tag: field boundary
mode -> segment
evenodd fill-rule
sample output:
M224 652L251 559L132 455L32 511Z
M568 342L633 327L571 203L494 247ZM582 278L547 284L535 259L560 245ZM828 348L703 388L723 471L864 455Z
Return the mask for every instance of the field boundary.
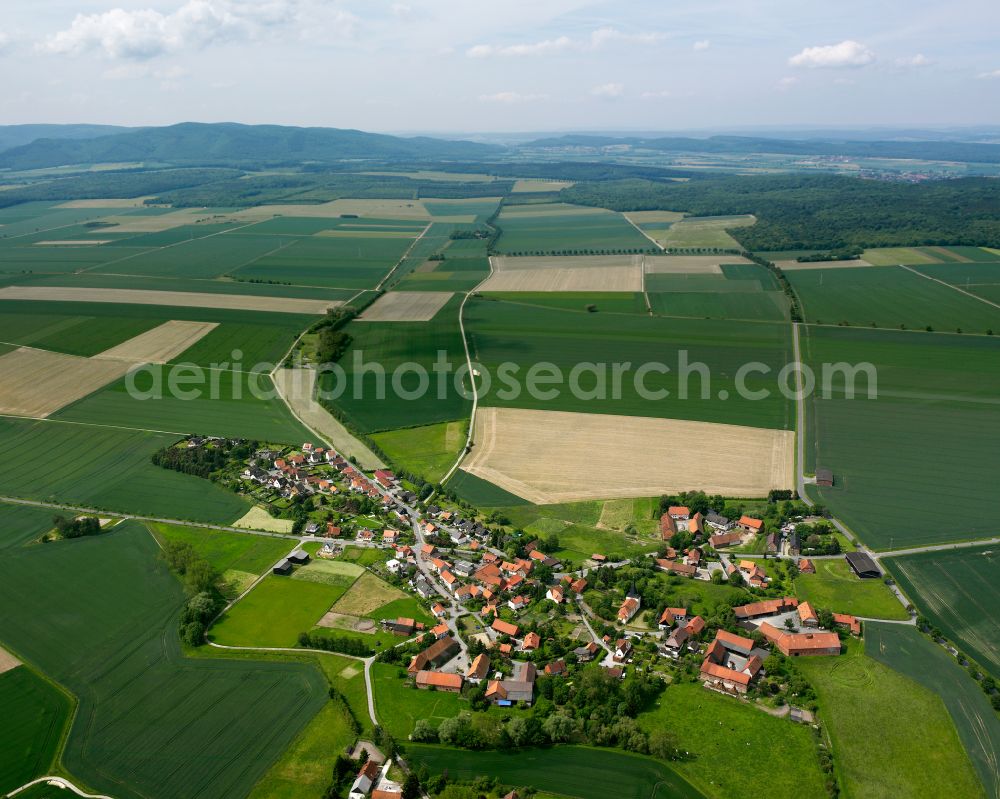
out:
M995 303L983 297L973 294L962 289L955 285L950 284L938 279L922 273L906 265L899 264L902 268L923 278L939 284L995 308L1000 309L1000 304Z

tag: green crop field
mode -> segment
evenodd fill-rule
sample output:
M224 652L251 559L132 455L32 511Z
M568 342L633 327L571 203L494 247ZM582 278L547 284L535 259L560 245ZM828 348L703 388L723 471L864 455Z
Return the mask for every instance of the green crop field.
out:
M909 265L933 263L937 262L941 259L926 253L916 248L906 247L891 247L887 248L868 249L863 253L862 258L869 263L876 266L888 266L902 264Z
M197 369L185 383L178 382L177 392L171 390L171 369L150 366L58 411L52 418L63 420L125 427L243 438L289 444L308 440L314 436L294 417L277 393L268 375Z
M165 799L187 799L245 795L326 702L326 682L316 668L297 664L215 659L184 659L176 632L178 610L185 599L179 583L158 559L156 542L140 524L129 521L107 534L7 552L0 562L0 602L6 610L0 619L0 639L79 697L79 707L61 760L69 772L94 789L125 799L155 796ZM47 590L36 590L42 580Z
M600 749L578 746L558 746L554 748L488 752L464 751L438 746L412 744L406 747L410 761L418 767L425 765L432 774L446 773L454 779L471 781L480 776L497 777L503 785L510 787L531 787L573 799L692 799L704 796L671 767L660 761L611 749Z
M648 310L642 292L489 292L486 297L514 304L573 311L584 313L612 313L647 314Z
M564 250L607 250L630 249L645 251L654 249L653 244L630 224L621 214L601 209L586 208L557 204L541 204L528 206L510 206L502 211L495 224L502 230L496 246L499 251L506 253L550 252Z
M391 460L402 468L421 476L430 483L438 482L455 461L466 440L467 421L452 421L442 423L373 434L372 439Z
M877 399L868 399L865 378L858 379L856 399L846 399L844 376L832 376L827 399L815 394L806 402L812 446L807 447L807 464L833 469L835 487L815 489L815 494L869 545L883 549L970 539L996 534L995 518L1000 511L1000 497L989 487L997 462L994 441L1000 440L1000 418L995 408L1000 389L1000 339L985 337L806 327L802 355L822 379L822 363L873 364L877 370ZM950 498L947 523L927 524L927 498L943 492Z
M655 236L660 243L668 249L703 248L741 249L743 248L726 230L753 225L756 221L755 217L748 215L737 216L687 217L671 225L662 236Z
M673 292L652 292L648 294L650 305L655 314L665 316L754 321L780 321L789 319L788 303L783 293L775 291L754 293L744 292Z
M245 235L234 233L224 233L207 238L196 238L159 249L154 249L135 255L123 255L116 259L105 262L93 271L121 274L164 276L174 276L188 278L216 278L259 260L271 252L281 247L283 242L277 237Z
M475 506L482 507L504 506L530 503L526 500L484 479L458 468L447 483L447 487L461 498Z
M5 419L0 419L0 444L15 468L4 469L0 477L0 495L73 504L164 518L179 518L227 525L245 514L250 505L244 499L205 480L154 466L150 461L152 453L177 441L176 436L60 422ZM58 457L39 458L39 452L58 453Z
M901 588L924 616L983 667L1000 677L1000 562L997 549L994 545L960 550L929 552L884 560Z
M20 666L0 674L0 705L4 713L4 721L0 729L0 794L19 787L37 777L52 773L52 768L63 733L68 723L72 707L71 699L53 685L37 675L26 666Z
M474 360L482 363L494 378L490 391L482 390L482 405L684 419L782 429L794 424L791 404L777 391L776 374L790 358L789 327L778 324L742 324L737 322L658 318L634 315L584 314L525 306L477 298L466 303L465 324ZM564 382L558 385L559 393L556 398L533 397L523 384L519 395L505 399L501 394L509 394L503 381L496 378L500 364L507 362L520 368L513 375L522 385L529 367L547 361L562 370ZM579 382L582 392L571 392L567 378L574 367L582 363L631 363L622 380L620 399L614 396L609 367L605 397L587 398L597 385L592 373L584 373ZM760 362L769 373L748 375L746 384L751 390L764 389L771 393L758 401L740 398L734 376L747 362ZM670 391L668 396L643 398L636 381L637 370L643 364L664 364L670 372L649 371L642 382L649 392ZM703 363L711 375L707 381L690 367L682 374L683 357L688 364ZM687 399L681 398L686 384Z
M9 548L18 547L37 539L42 535L53 528L53 513L52 509L4 503L0 503L0 551Z
M148 522L147 526L158 539L163 541L189 544L220 573L239 572L259 576L283 557L294 547L294 541L257 535Z
M997 796L1000 789L1000 720L980 686L961 668L950 654L917 631L915 627L877 623L868 625L866 632L866 654L925 687L939 696L950 714L959 736L988 795Z
M223 645L267 647L295 647L299 633L309 631L345 591L344 587L325 583L290 579L280 576L269 576L221 617L211 629L209 636L211 640Z
M855 575L844 559L830 560L815 560L816 574L801 574L795 581L795 594L799 599L808 601L815 607L864 617L905 620L909 617L907 611L887 586L881 580L862 580Z
M450 421L468 416L472 400L463 398L455 386L455 372L465 365L464 349L458 323L458 310L462 298L456 295L428 322L367 323L355 321L346 329L353 338L352 346L339 363L348 376L341 395L332 401L361 431L370 432ZM425 369L429 379L426 391L411 399L405 397L421 388L417 373L410 369L400 372L398 384L402 391L394 390L392 377L396 369L407 363L417 363ZM439 394L438 377L432 370L439 353L443 351L452 370ZM338 385L332 372L322 375L322 388L329 393ZM355 357L364 365L360 370L355 368ZM379 385L384 386L383 398L379 398Z
M947 331L984 332L989 329L1000 330L1000 310L901 267L788 270L786 275L800 299L806 320L813 323L834 324L846 322L852 325L894 328L904 325L908 328L922 330L929 326L936 330Z
M743 703L706 690L699 684L688 683L669 687L660 697L657 708L639 715L638 722L648 732L667 728L676 736L678 748L693 753L691 760L676 764L677 771L707 795L728 799L739 799L745 795L745 774L752 772L767 774L767 796L794 799L803 796L820 796L823 791L823 778L812 734L809 729L766 714Z
M971 762L963 749L954 725L941 699L930 691L866 655L861 644L851 643L846 654L836 658L802 658L796 662L818 693L821 719L832 741L837 773L844 795L880 799L907 797L932 799L943 794L973 797L984 796ZM881 625L907 631L911 629L900 625ZM872 637L874 624L870 623L866 632Z

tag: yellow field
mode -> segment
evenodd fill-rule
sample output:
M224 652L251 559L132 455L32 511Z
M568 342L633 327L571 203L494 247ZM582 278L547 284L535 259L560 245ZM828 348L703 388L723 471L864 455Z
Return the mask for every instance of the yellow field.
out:
M291 533L294 525L292 520L279 519L273 518L263 507L255 506L242 517L233 523L233 527L280 533Z
M643 290L643 255L618 255L609 256L523 257L496 257L492 258L494 272L478 289L485 292L573 292L638 292Z
M624 214L633 224L640 226L651 223L672 223L677 222L684 218L684 213L680 212L657 210L649 211L635 211ZM663 232L661 231L652 231L651 233Z
M22 663L11 654L1 647L0 648L0 674L9 671L18 666Z
M445 306L452 296L453 292L417 292L395 291L384 294L358 317L358 322L399 322L430 321Z
M105 351L95 356L94 359L123 361L130 364L155 363L165 363L185 351L218 326L217 322L204 322L171 320Z
M388 603L407 596L404 592L386 583L371 573L367 572L360 576L347 592L331 608L332 613L350 616L363 616L369 614Z
M115 228L102 228L101 233L130 234L163 232L180 226L191 225L210 220L217 221L213 219L213 214L202 209L183 209L164 214L148 216L129 216L125 215L104 217L101 221L114 224Z
M691 490L737 497L764 497L771 489L793 488L794 432L690 421L506 408L480 408L476 418L473 450L461 468L539 505L583 500L649 496Z
M512 193L524 193L555 192L572 186L575 182L567 181L536 179L518 179L515 183L512 189Z
M869 263L876 266L904 264L923 264L940 263L940 260L916 249L905 247L889 247L866 250L861 257Z
M316 300L248 295L169 291L162 291L34 286L7 286L0 289L0 299L95 302L148 305L229 309L319 315L324 314L328 308L342 305L338 300Z

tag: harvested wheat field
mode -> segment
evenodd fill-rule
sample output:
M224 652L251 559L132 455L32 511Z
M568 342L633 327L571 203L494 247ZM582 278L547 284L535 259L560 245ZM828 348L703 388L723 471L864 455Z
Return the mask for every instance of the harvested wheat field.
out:
M0 675L15 668L21 664L20 661L2 647L0 647Z
M792 271L836 268L841 269L846 268L869 267L873 265L863 259L854 259L852 260L822 261L810 262L800 262L792 260L788 261L779 261L775 264L784 271Z
M101 221L114 225L114 229L102 228L101 233L129 234L150 233L162 232L186 225L193 225L207 220L221 221L213 218L213 214L202 209L185 209L163 214L146 216L137 216L119 215L106 217Z
M749 260L740 256L728 255L712 255L702 256L682 255L653 256L645 258L645 270L647 274L721 274L721 264L750 264Z
M234 527L278 533L291 533L294 525L293 520L277 519L272 516L263 508L259 506L255 506L242 517L233 523Z
M772 490L793 488L794 432L691 421L507 408L480 408L476 418L473 450L460 468L538 505L584 500L650 496L696 489L732 497L760 497Z
M0 414L44 418L73 402L82 398L124 375L130 367L129 363L111 360L92 359L24 347L0 356Z
M171 320L94 356L94 359L123 361L129 364L156 363L165 363L185 351L218 326L217 322L204 322Z
M643 255L619 255L613 256L517 257L496 257L492 259L493 273L478 289L484 292L639 292L643 290Z
M346 593L336 601L330 610L332 613L350 616L364 616L393 601L406 598L406 593L386 583L371 573L367 572L362 574Z
M417 322L430 321L445 306L452 296L452 292L416 292L396 291L384 294L358 317L358 322Z
M172 291L155 291L128 289L80 288L45 286L7 286L0 289L0 300L28 300L98 302L128 304L228 309L318 315L324 314L328 308L339 306L341 302L333 300L311 300L307 299Z

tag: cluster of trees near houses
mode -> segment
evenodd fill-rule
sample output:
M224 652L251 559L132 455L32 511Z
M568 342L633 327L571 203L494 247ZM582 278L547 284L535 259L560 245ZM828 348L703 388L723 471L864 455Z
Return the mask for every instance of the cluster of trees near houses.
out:
M184 444L165 447L152 454L151 459L153 465L210 480L213 473L222 470L232 461L246 459L256 447L256 442L246 442L232 443L222 440L212 442L211 446L188 447Z

